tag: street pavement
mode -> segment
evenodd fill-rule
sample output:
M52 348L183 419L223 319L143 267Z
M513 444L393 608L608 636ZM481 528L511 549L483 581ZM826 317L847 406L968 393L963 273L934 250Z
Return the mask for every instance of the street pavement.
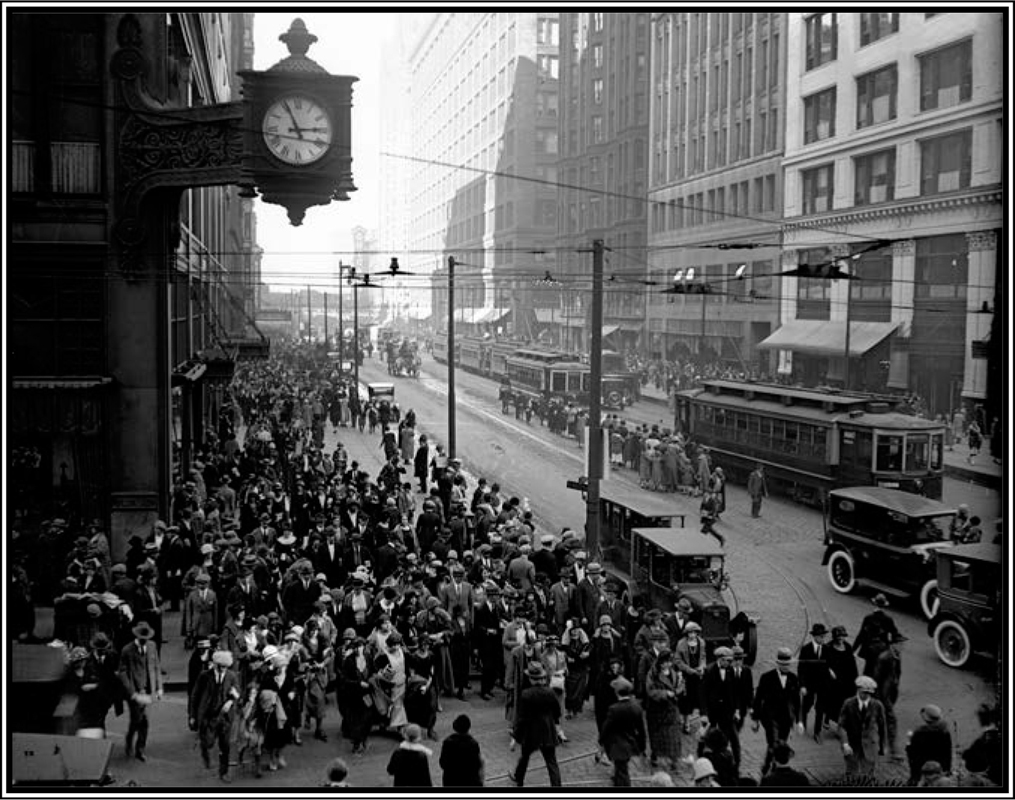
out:
M751 586L749 604L764 611L758 630L762 641L754 679L771 666L767 661L777 645L800 646L800 633L811 620L844 621L854 634L858 622L856 598L817 596L800 576L820 554L820 522L815 530L813 510L777 501L766 504L765 519L748 523L740 487L730 487L730 510L724 516L723 529L735 534L728 546L730 570L740 584ZM153 724L146 765L124 757L122 743L128 718L110 718L110 734L116 744L110 770L119 786L132 782L140 787L198 790L220 786L215 772L202 769L195 736L187 728L185 687L187 654L178 635L180 615L167 612L164 628L170 638L162 650L168 693L152 710ZM305 734L303 747L287 747L287 768L257 780L246 767L233 769L234 787L285 788L320 786L328 760L340 754L347 760L353 787L390 787L386 767L397 740L377 735L372 737L366 755L352 757L348 744L340 739L338 713L332 704L324 727L331 740L324 744ZM436 730L440 738L450 733L450 723L458 713L468 713L485 757L487 786L511 790L514 786L506 777L518 758L510 749L501 691L489 703L467 693L466 700L444 699ZM611 770L594 762L596 735L591 705L581 717L564 723L570 742L558 749L564 786L609 787ZM809 737L794 737L795 766L809 773L815 783L829 783L842 776L842 758L836 740L815 744ZM362 468L375 477L383 463L377 435L345 429L328 428L325 447L332 449L339 438ZM918 698L904 688L906 709L900 708L900 737L911 726L920 703L939 699L947 680L924 681L918 668L906 667L910 688L922 682ZM751 732L748 726L743 733L743 774L758 778L764 749L763 734ZM983 694L967 681L949 703L945 713L961 716L957 707L968 709L974 695ZM417 403L421 431L440 438L438 411ZM526 786L548 786L546 769L537 753L531 761ZM398 381L400 406L405 409L420 399L412 381ZM891 762L880 771L884 782L904 781L905 767ZM974 731L966 713L956 723L956 746L967 740ZM920 621L903 618L900 625L910 638L927 637ZM40 609L36 635L45 636L51 631L51 610ZM361 372L362 381L384 380L383 366L367 364ZM439 743L429 743L435 752L430 764L435 785L440 785ZM648 786L649 773L636 763L631 771L635 786ZM684 764L674 775L678 786L690 786L690 768ZM524 460L530 473L543 474L530 447ZM466 455L464 467L480 469L490 481L499 479L497 471L471 464ZM504 465L513 463L505 437ZM548 437L561 448L567 444L558 437ZM561 500L577 500L577 493L569 492ZM694 742L685 741L684 753L690 753ZM509 496L515 488L502 482ZM908 666L918 656L906 656ZM549 508L559 527L560 517ZM470 487L478 475L470 473Z

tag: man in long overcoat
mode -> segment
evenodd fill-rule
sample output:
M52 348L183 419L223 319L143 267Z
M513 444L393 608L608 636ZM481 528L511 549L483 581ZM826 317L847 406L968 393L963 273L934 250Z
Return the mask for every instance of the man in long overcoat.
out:
M213 669L200 672L195 686L192 706L194 715L190 721L191 728L197 731L203 763L206 770L211 768L210 751L213 744L217 742L219 749L219 778L224 782L231 782L229 775L230 740L236 705L240 699L240 689L238 675L232 670L233 656L229 650L220 650L212 654Z
M509 773L509 777L518 787L522 788L530 757L538 749L544 757L551 785L555 787L561 787L561 776L556 756L557 728L560 722L560 705L554 692L549 687L545 670L539 662L531 662L528 666L526 673L531 685L523 691L519 699L516 719L511 737L521 746L521 755L513 772Z
M633 684L621 675L611 682L611 686L617 694L618 700L609 707L600 735L600 745L614 765L613 786L632 786L629 771L629 763L632 757L644 754L646 747L645 718L642 707L633 696Z
M161 699L163 694L162 680L157 649L153 640L156 631L143 619L131 630L135 638L122 649L120 656L119 674L128 702L130 720L125 742L127 754L133 754L139 761L147 761L145 751L149 729L148 708L153 699Z
M794 724L798 724L800 709L800 687L797 675L790 671L793 659L792 652L787 648L780 648L777 653L776 667L760 676L754 698L752 713L755 731L760 724L765 730L767 750L762 770L763 776L772 764L773 748L776 742L788 740Z

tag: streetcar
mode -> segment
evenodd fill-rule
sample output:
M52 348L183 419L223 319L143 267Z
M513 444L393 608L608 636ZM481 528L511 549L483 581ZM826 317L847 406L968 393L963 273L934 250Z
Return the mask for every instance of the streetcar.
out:
M731 481L745 483L756 464L764 464L768 489L823 507L828 490L841 486L868 485L897 489L940 500L943 486L944 424L896 412L891 398L732 380L706 380L700 388L676 392L676 427L696 442L709 447Z
M553 351L529 350L517 350L505 359L506 371L505 376L515 394L522 394L540 400L556 398L568 401L577 401L588 395L590 371L588 366L574 361L567 361L564 354Z
M489 343L478 337L462 337L456 344L456 362L461 368L476 374L489 376ZM443 340L446 342L446 335Z
M709 658L717 646L738 643L745 651L745 660L752 665L757 653L757 620L745 611L730 588L723 549L715 539L685 527L686 517L694 511L681 506L676 499L648 493L623 481L603 480L600 484L599 512L600 528L599 550L593 555L601 561L607 574L623 586L629 597L644 596L646 607L672 613L679 600L686 598L692 605L692 617L700 623ZM588 487L579 482L577 488Z

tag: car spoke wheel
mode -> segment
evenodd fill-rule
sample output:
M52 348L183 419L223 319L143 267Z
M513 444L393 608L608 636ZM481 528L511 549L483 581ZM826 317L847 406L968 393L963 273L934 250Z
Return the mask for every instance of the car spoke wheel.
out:
M971 643L968 633L961 624L953 620L945 620L938 625L934 632L934 642L937 653L942 662L953 668L961 668L967 663L971 654Z
M936 578L926 582L922 588L920 594L920 607L927 620L931 619L937 614L939 607L938 586Z
M840 550L832 554L827 565L828 575L833 588L838 592L845 594L850 593L855 588L856 582L854 560L848 552Z

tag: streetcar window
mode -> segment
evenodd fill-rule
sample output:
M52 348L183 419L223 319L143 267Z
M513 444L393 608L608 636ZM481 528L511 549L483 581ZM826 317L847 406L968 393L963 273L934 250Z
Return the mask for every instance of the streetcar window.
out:
M887 435L879 434L877 438L877 446L876 467L877 471L901 471L903 463L903 437L899 435Z
M931 469L938 470L942 468L943 454L943 435L936 434L931 437Z
M929 452L929 437L925 434L910 434L906 436L905 470L909 472L924 471L928 470Z
M551 373L551 390L554 392L567 392L567 377L566 373L555 371Z
M724 409L719 409L715 411L715 424L718 426L726 426L727 413Z

